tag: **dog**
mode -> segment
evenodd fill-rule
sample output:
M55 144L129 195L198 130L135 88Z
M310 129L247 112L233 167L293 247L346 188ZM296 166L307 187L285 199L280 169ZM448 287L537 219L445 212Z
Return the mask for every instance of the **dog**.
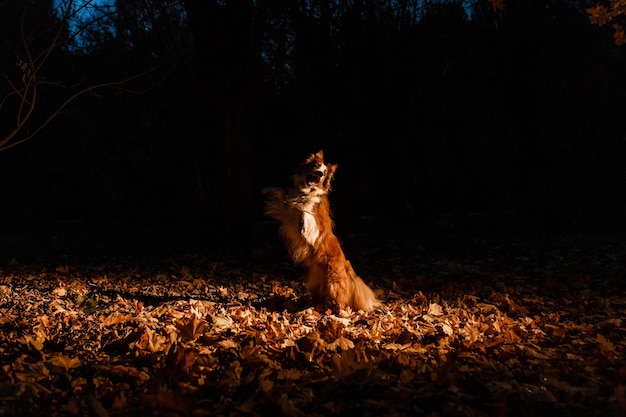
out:
M305 285L317 308L345 309L349 306L353 311L360 310L368 312L380 307L381 303L372 290L355 272L350 262L346 258L339 242L333 231L334 226L328 196L338 164L325 163L323 149L311 155L297 167L293 176L293 186L287 194L282 188L273 187L262 189L266 199L264 214L280 222L279 233L294 264L304 270Z

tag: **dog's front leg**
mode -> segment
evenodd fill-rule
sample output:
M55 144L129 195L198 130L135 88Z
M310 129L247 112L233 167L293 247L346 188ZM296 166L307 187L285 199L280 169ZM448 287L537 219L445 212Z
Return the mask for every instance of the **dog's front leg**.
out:
M263 194L266 198L264 214L276 220L281 221L284 219L286 211L286 196L285 191L281 188L273 187L269 187L262 190Z

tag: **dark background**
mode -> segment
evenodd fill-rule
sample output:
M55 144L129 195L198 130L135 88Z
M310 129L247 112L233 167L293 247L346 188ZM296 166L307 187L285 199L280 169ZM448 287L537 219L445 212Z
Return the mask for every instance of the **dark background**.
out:
M382 231L420 236L458 234L506 237L534 234L621 234L626 224L626 148L623 104L626 91L625 49L614 44L610 25L592 26L585 10L596 1L507 0L505 10L495 10L488 1L210 1L206 0L130 2L118 1L114 13L87 26L77 43L67 25L53 48L49 48L62 21L51 2L0 1L0 100L0 141L15 129L20 106L14 91L25 80L22 63L33 57L32 73L37 73L37 99L34 111L13 141L31 134L73 94L100 83L110 84L76 97L30 140L0 152L0 233L2 257L111 254L227 250L253 254L275 230L262 215L262 187L288 184L292 169L306 154L324 148L328 160L340 164L331 198L340 237L356 232L372 238Z

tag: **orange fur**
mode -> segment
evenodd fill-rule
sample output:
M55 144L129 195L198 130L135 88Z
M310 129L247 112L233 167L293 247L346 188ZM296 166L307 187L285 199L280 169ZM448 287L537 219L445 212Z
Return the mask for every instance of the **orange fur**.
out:
M268 188L263 191L267 199L264 213L280 222L279 232L294 263L305 270L305 285L315 301L323 305L331 304L343 308L349 307L355 310L370 311L381 305L372 290L355 272L350 263L346 258L338 240L334 233L328 194L338 164L325 164L322 149L316 153L309 156L297 169L293 176L294 186L287 194L281 188Z

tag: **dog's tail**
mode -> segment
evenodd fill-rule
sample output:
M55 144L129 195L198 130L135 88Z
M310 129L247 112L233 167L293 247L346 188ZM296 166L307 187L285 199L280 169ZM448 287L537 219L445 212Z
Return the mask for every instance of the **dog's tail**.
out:
M372 290L361 278L354 274L351 278L353 287L352 300L352 308L369 312L381 306L381 302L377 298Z
M368 312L380 307L382 304L377 298L373 291L356 273L348 260L345 260L345 272L349 282L345 283L347 291L343 295L344 300L340 300L341 296L337 297L338 301L343 302L354 310L362 310Z

